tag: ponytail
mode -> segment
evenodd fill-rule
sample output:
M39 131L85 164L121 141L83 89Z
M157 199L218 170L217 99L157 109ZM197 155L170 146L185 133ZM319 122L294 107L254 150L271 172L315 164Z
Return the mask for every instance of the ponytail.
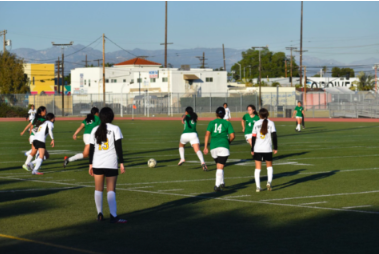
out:
M46 107L42 106L40 106L37 110L35 118L33 122L33 125L36 125L36 127L39 127L44 121L39 120L39 118L45 118L40 114L45 111L46 111Z
M256 112L256 107L253 105L251 104L246 107L249 108L250 107L254 112L253 111L254 115L258 115L257 110Z
M112 109L108 107L105 107L101 109L99 116L101 123L95 133L96 143L100 145L103 142L107 142L107 123L111 123L112 122L114 118L114 114Z
M268 132L268 122L267 117L268 119L269 114L268 110L264 108L261 108L259 111L259 115L261 119L264 119L263 122L262 126L260 131L262 135L266 135Z
M93 120L94 122L94 115L92 114L88 114L86 119L85 120L88 124L92 122Z
M190 119L194 121L195 122L197 122L198 115L194 112L193 108L189 106L190 107L188 107L184 110L190 115Z

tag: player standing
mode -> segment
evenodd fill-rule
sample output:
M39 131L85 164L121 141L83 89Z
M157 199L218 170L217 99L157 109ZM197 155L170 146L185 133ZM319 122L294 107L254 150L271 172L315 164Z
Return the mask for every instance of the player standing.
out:
M298 103L297 107L296 105L293 116L294 119L296 115L297 126L295 130L300 132L301 130L301 126L302 120L305 116L304 109L302 106L302 104L299 100Z
M228 104L226 103L224 103L223 106L225 110L225 115L223 119L228 120L226 121L230 121L231 119L231 115L229 107L228 109Z
M192 107L187 107L185 110L185 114L182 119L182 124L184 125L184 129L182 134L180 138L179 149L179 153L181 159L177 166L181 166L185 161L185 153L184 146L189 142L193 148L195 153L196 153L201 163L201 165L204 171L207 171L207 167L204 161L204 158L202 153L200 149L200 143L196 129L197 119L198 117L196 113L194 112Z
M230 143L234 140L235 136L233 128L230 122L224 120L225 112L225 108L219 107L216 111L216 119L210 122L207 128L205 137L204 150L204 155L208 154L208 142L210 137L211 139L210 148L212 156L216 163L217 168L216 175L216 181L214 189L216 192L220 191L225 188L224 177L224 168L227 160L230 154L229 148Z
M272 157L272 153L276 154L278 149L277 140L277 136L274 122L268 119L269 113L267 109L263 108L259 110L260 120L256 122L253 128L252 136L252 144L251 153L255 162L255 172L256 192L261 192L260 180L260 176L262 161L266 162L268 178L267 186L267 190L272 191L271 183L272 185L273 176ZM274 150L272 150L272 145L274 146Z
M247 112L243 117L241 121L242 128L242 132L244 132L245 138L248 144L249 143L251 147L252 145L252 132L255 122L259 121L260 119L256 111L256 110L255 106L250 104L247 107L248 114Z
M32 103L31 107L28 112L29 118L29 122L32 122L34 120L36 112L34 105Z
M73 136L73 139L76 140L77 136L78 133L84 128L83 140L85 145L85 147L83 153L79 153L69 158L69 157L65 156L63 165L64 169L68 164L70 162L71 162L85 158L87 158L89 153L90 142L91 132L93 128L99 125L100 125L99 113L99 109L97 107L93 107L91 110L91 114L88 114L86 119L82 122L80 126L76 131Z
M117 215L116 192L116 185L118 173L118 162L119 164L121 174L125 173L123 156L122 143L123 136L119 127L115 125L111 124L114 118L114 114L111 108L105 107L100 110L100 116L101 124L92 130L90 140L89 165L89 174L94 177L95 183L95 192L94 196L98 215L97 220L100 221L104 220L102 208L102 204L104 184L104 179L106 180L107 190L107 197L110 213L110 223L126 223L127 221L118 217Z

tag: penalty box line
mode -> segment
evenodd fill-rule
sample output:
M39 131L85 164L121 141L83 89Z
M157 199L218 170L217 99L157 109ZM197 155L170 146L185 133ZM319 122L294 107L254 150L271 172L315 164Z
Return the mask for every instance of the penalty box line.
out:
M121 190L135 192L153 194L165 195L183 197L199 199L208 200L218 200L238 202L242 203L263 204L276 206L289 207L303 208L323 210L358 213L371 214L379 214L379 212L371 211L355 210L336 208L322 207L303 205L285 204L277 203L273 203L265 201L242 200L230 198L223 198L213 197L202 195L192 195L176 193L168 192L162 192L152 191L133 189L121 188L117 188L117 190ZM32 179L28 179L10 178L9 177L5 179L10 179L22 181L32 181L46 183L75 186L82 187L89 187L93 188L95 186L85 185L81 185L70 183L65 183L50 181L44 181ZM212 194L214 193L209 193Z

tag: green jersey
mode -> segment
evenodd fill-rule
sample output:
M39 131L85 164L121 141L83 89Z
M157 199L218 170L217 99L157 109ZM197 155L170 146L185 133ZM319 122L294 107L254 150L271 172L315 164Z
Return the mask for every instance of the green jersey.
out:
M197 123L195 121L191 120L191 119L190 115L186 115L186 117L184 119L184 128L183 133L197 133L196 129L196 125Z
M31 135L32 136L36 135L33 133L37 131L37 125L36 127L37 120L41 121L42 123L47 120L43 117L39 116L39 117L34 119L32 123L33 127Z
M252 134L252 132L255 122L259 121L260 119L258 115L254 115L254 117L251 117L248 113L244 115L242 119L246 122L245 125L245 130L244 134Z
M234 130L230 122L223 119L221 119L217 118L209 123L207 129L211 134L211 141L210 148L211 150L216 148L221 147L229 149L229 141L228 134L230 134L234 133Z
M296 113L296 117L302 117L302 112L304 109L301 105L301 107L296 106L295 109Z
M99 125L100 125L101 122L98 116L94 115L94 120L89 122L88 124L86 121L85 119L82 123L86 126L85 127L84 134L91 134L93 128Z

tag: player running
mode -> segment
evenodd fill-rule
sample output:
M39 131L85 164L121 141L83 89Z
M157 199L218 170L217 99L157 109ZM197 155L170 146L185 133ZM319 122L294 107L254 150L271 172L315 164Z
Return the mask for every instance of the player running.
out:
M229 107L228 109L228 104L226 103L224 103L223 106L225 110L225 115L223 119L228 120L226 121L230 121L231 119L231 115Z
M36 112L34 105L31 105L31 107L28 112L29 118L28 117L30 123L31 122L34 120Z
M276 131L274 122L268 119L269 113L267 109L263 108L259 110L260 120L255 123L253 129L252 136L252 144L251 153L255 162L255 172L256 192L261 192L260 180L260 176L262 161L266 162L268 178L267 186L267 190L272 191L271 183L272 184L273 177L272 156L272 152L277 153L278 148ZM274 152L272 149L272 144L274 147Z
M252 145L252 133L253 127L255 122L259 121L260 119L256 111L256 110L255 106L250 104L250 105L247 106L247 109L248 113L244 115L241 121L242 128L242 132L244 132L245 138L248 144L249 143L251 147Z
M37 154L37 150L39 154L38 157L35 161L35 168L32 163L27 163L28 167L33 169L32 174L35 175L42 175L44 174L38 171L44 159L45 154L47 153L45 144L47 135L50 135L51 141L51 146L53 147L55 146L53 132L54 127L55 117L53 113L48 113L46 116L46 121L42 122L41 121L37 121L36 126L37 130L34 130L35 133L33 142L32 147L32 151L28 158L33 156Z
M185 161L185 153L184 146L188 143L190 143L198 157L201 163L201 165L204 171L207 171L207 167L204 161L204 158L202 153L200 149L200 143L196 129L197 119L198 117L196 113L194 112L192 107L187 107L185 110L185 114L182 119L182 124L184 125L184 129L180 139L179 147L180 161L177 166L181 166Z
M230 122L224 120L225 112L225 108L219 107L216 111L216 119L210 122L207 128L204 145L204 154L207 155L208 153L208 142L211 136L211 141L210 145L211 155L215 161L217 166L216 177L216 181L214 189L216 192L220 191L225 188L224 177L224 168L227 160L230 154L229 147L230 143L234 140L235 136L233 128Z
M297 107L296 105L293 116L294 119L296 115L297 126L295 130L300 132L301 130L301 126L302 120L305 116L304 109L302 106L302 104L299 100L298 103Z
M104 179L106 180L107 190L107 197L110 213L110 223L126 223L127 221L118 217L117 213L116 196L115 192L118 173L118 162L119 164L121 174L125 173L124 165L122 145L123 136L119 127L115 125L111 124L114 118L114 114L111 108L105 107L100 110L100 116L101 124L93 129L91 132L90 141L89 164L89 174L94 177L95 183L95 192L94 196L98 215L97 218L98 221L103 221L104 219L102 208L102 204L104 184Z
M65 168L68 164L70 162L83 159L88 157L90 144L90 138L92 129L100 124L99 114L99 110L96 106L91 109L91 114L88 114L86 119L82 122L80 126L76 131L73 136L73 139L76 140L77 136L78 133L84 128L83 140L85 145L83 153L79 153L71 157L65 156L64 159L63 167Z

